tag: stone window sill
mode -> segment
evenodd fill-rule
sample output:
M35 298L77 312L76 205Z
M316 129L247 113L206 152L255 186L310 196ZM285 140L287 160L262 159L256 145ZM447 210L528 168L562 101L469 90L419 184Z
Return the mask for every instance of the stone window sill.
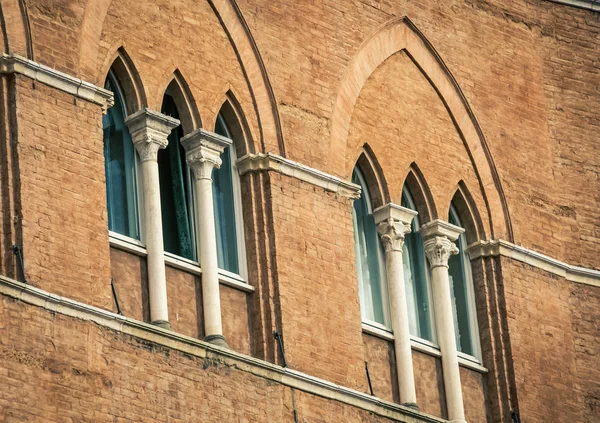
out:
M411 336L411 347L412 349L434 357L441 357L441 353L437 345L429 341ZM476 358L460 352L459 351L458 356L459 366L470 369L480 373L488 373L488 369L481 364ZM390 331L364 323L363 322L362 327L363 332L368 334L390 342L394 342L394 334Z
M109 231L109 242L111 247L143 257L147 257L147 251L144 244L138 240L129 238ZM164 254L165 264L169 266L197 276L201 275L202 273L199 263L194 261L165 252ZM219 268L219 282L224 285L248 293L254 292L255 288L238 275L232 273Z

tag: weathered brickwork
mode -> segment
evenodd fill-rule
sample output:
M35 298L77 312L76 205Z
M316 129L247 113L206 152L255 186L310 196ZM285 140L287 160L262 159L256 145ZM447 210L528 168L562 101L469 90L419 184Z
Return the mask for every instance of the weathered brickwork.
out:
M589 421L590 416L597 418L597 400L598 390L594 370L597 366L597 344L598 332L597 325L590 324L586 311L597 314L597 298L585 294L585 289L540 270L503 259L503 273L514 370L516 379L520 411L523 420L542 421L546 420L563 421ZM592 288L593 292L597 293L597 288ZM578 394L565 395L566 392ZM589 368L590 361L595 363Z
M34 284L50 291L105 308L112 309L112 299L110 291L110 269L107 225L106 196L101 119L101 109L84 101L77 101L71 96L19 76L15 79L17 140L13 140L18 150L18 161L24 257L27 278Z

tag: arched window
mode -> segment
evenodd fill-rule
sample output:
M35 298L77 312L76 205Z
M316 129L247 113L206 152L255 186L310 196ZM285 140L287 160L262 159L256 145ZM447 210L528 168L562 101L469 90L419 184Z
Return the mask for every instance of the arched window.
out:
M471 272L470 261L465 253L466 243L466 234L461 234L456 243L459 250L459 254L451 256L449 260L449 273L451 293L453 302L454 323L456 336L457 349L461 352L475 357L480 358L480 350L473 284ZM455 206L451 203L448 220L452 224L460 227L464 227L461 221Z
M405 240L403 248L403 256L404 276L406 289L409 320L409 326L411 335L433 342L434 338L431 298L429 283L428 269L424 252L422 236L420 232L420 224L419 217L416 215L411 224L411 232L405 235ZM417 211L413 198L408 188L405 186L402 193L401 206Z
M140 236L140 226L138 216L138 200L136 166L137 155L127 128L124 122L126 116L125 99L122 91L113 72L109 71L104 87L114 93L114 104L103 117L104 156L105 160L106 186L109 230L122 235L139 240Z
M183 135L183 130L181 125L172 130L168 138L168 145L166 149L159 150L158 159L161 206L164 247L166 252L191 260L195 259L196 255L194 231L194 216L191 175L186 162L184 149L180 142ZM161 113L179 119L179 113L172 96L169 91L164 95Z
M355 167L352 177L352 182L361 186L361 197L353 202L353 219L356 263L359 285L360 306L363 320L371 324L389 326L389 310L386 281L383 263L383 248L378 236L374 219L370 196L364 176L359 169Z
M221 154L222 163L219 169L213 169L213 192L218 263L219 268L240 276L245 279L245 252L243 240L243 225L241 209L241 195L239 175L236 164L237 157L235 147L235 140L229 127L221 113L218 114L214 132L232 140L232 145Z

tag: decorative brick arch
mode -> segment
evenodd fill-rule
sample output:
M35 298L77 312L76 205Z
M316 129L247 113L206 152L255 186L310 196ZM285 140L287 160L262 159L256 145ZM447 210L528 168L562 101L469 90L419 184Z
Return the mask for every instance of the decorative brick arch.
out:
M31 39L31 33L26 5L24 0L0 0L0 8L2 20L2 27L6 37L4 49L6 53L19 55L34 61L33 49Z
M425 37L407 17L393 19L385 24L363 43L349 65L339 89L332 118L328 169L337 176L346 177L351 173L346 155L348 134L355 104L362 88L370 76L387 58L400 51L405 51L430 82L443 102L462 139L478 178L489 216L492 237L505 238L513 242L512 228L507 204L493 160L482 131L466 99L456 81L436 51Z
M244 73L254 104L259 125L261 148L266 152L275 152L285 157L285 150L277 104L262 58L248 27L235 0L208 0L229 39ZM100 40L105 18L112 0L89 0L86 5L82 25L79 43L79 73L84 80L97 81L97 57Z

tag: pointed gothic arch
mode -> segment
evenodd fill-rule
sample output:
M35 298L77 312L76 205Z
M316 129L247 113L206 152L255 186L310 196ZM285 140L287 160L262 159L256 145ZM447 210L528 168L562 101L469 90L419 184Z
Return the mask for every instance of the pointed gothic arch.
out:
M468 244L485 239L485 233L484 226L474 200L463 180L459 181L457 189L451 201L454 206L465 229L465 233Z
M423 224L438 218L437 209L430 189L423 174L417 164L414 161L410 166L403 185L407 187L415 203L416 208L419 215L419 219L422 225Z
M188 84L179 69L175 69L172 78L166 87L162 92L171 96L177 108L184 134L188 134L203 126L199 112Z
M351 120L355 105L362 88L370 76L387 58L400 51L405 51L435 89L446 108L464 144L479 182L479 187L485 202L489 219L491 236L513 240L513 233L507 204L498 174L482 131L463 93L444 62L428 40L407 17L392 19L382 26L361 45L351 61L339 87L331 122L331 139L329 151L329 170L337 176L349 174L347 144Z
M365 178L369 191L369 195L372 203L373 209L375 209L390 202L391 200L387 183L382 169L371 147L366 143L363 147L362 151L355 163L352 170L357 167L359 168Z
M104 82L109 71L113 72L123 92L127 114L130 115L147 106L147 100L143 84L134 64L124 47L120 46L115 52L103 73L104 76L102 82Z
M233 139L237 157L242 157L247 154L256 153L255 145L249 125L240 103L233 91L230 88L225 94L224 99L221 104L218 114L220 114L227 123Z

